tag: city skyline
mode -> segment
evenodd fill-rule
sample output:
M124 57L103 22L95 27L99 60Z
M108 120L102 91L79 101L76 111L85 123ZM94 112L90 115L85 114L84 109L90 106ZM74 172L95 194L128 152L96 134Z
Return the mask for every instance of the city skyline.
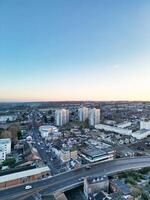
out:
M114 101L112 100L150 101L149 87L150 83L149 75L150 73L150 61L149 57L150 49L150 28L149 24L150 18L150 2L147 0L142 1L138 0L129 1L109 0L102 1L96 0L93 2L89 0L63 1L58 0L54 2L46 0L43 2L39 0L25 1L14 0L13 2L1 0L0 3L0 96L0 102L9 101L60 101L73 100Z

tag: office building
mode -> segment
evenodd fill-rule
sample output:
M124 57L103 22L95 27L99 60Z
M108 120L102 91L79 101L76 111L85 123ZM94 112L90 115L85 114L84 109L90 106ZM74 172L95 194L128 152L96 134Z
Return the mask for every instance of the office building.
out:
M87 118L88 120L88 116L89 112L88 113L88 108L84 107L80 108L79 107L78 113L79 117L79 121L84 122Z
M100 123L100 109L92 108L94 109L90 109L89 112L89 124L90 126L94 126Z
M55 115L56 125L58 126L62 126L66 124L68 121L69 123L69 110L64 109L60 109L55 111Z

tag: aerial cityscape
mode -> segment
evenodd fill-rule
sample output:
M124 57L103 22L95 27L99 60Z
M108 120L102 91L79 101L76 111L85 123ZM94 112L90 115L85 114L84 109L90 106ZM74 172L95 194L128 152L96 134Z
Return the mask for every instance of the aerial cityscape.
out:
M58 0L54 1L44 0L16 0L10 1L0 0L0 200L150 200L150 63L150 37L150 0L128 0L124 1L116 0Z

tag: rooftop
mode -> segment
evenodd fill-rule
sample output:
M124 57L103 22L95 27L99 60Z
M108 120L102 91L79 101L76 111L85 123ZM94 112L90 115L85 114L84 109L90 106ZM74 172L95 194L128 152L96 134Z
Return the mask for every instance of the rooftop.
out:
M125 195L129 194L130 192L130 191L129 187L120 180L116 179L111 181L113 182L112 183Z
M92 148L89 147L87 148L86 148L80 151L82 152L82 153L88 156L92 157L96 157L101 156L106 154L106 152L97 148L90 147Z
M104 175L105 176L91 176L87 177L87 182L90 184L92 184L105 181L108 180L108 177Z
M21 178L30 176L42 173L43 172L47 172L49 171L49 167L45 166L47 167L43 167L29 170L24 171L11 174L2 176L0 176L0 183L1 183L13 180L19 179Z
M0 139L0 144L4 144L12 142L11 141L11 139L9 138L3 138L5 139Z

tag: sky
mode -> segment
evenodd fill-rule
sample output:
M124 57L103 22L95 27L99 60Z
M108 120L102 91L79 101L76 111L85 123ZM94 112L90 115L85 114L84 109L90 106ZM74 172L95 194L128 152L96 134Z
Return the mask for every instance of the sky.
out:
M0 101L58 101L69 100L97 100L101 101L108 100L143 100L150 101L150 0L99 0L39 0L0 0Z

